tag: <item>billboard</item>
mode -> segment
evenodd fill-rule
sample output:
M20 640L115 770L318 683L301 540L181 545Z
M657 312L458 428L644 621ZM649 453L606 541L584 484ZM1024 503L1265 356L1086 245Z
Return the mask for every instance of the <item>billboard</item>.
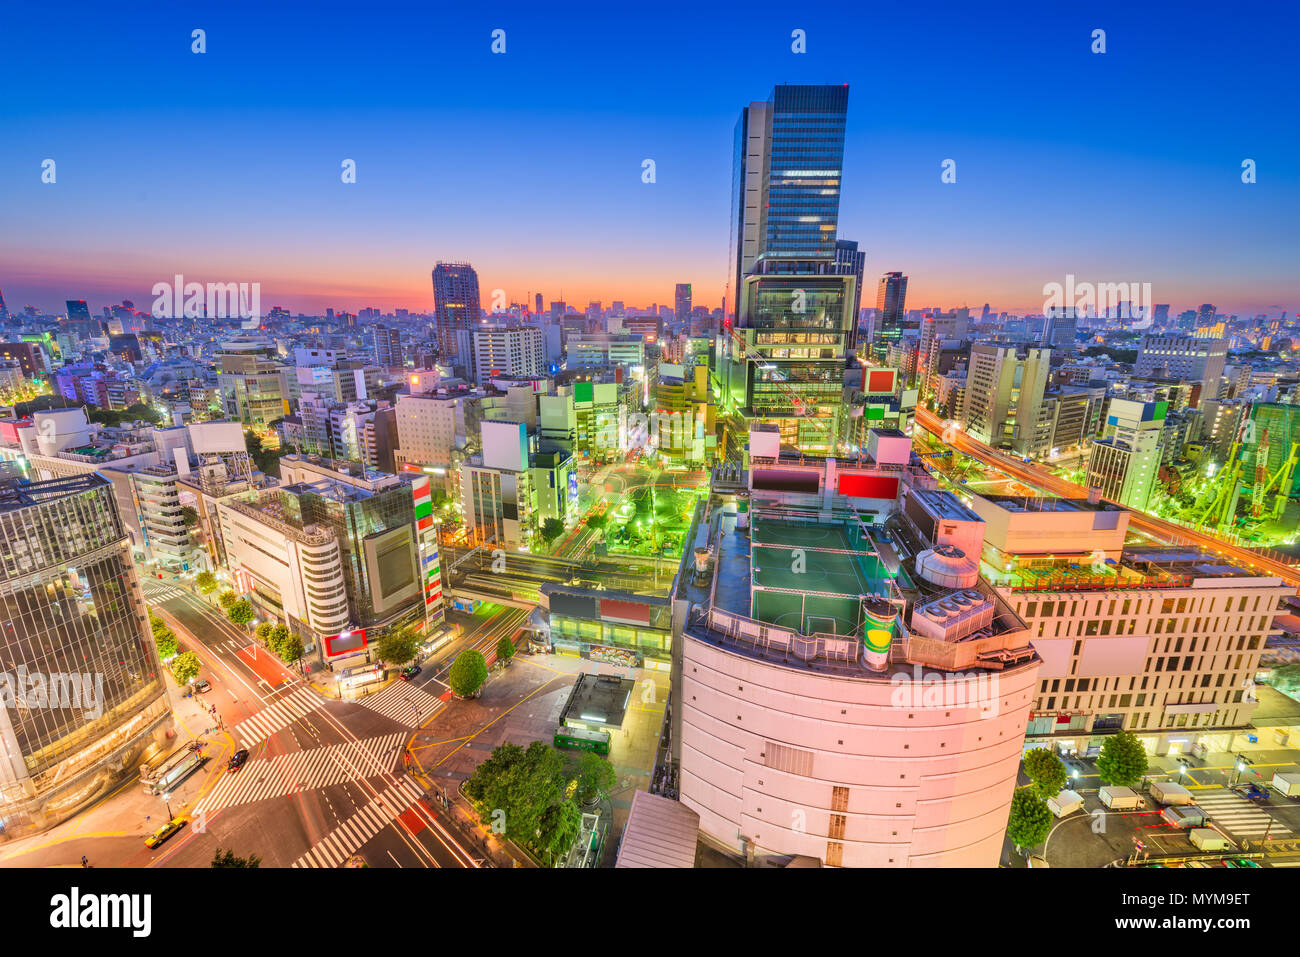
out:
M235 422L206 422L193 424L188 427L191 444L196 454L215 454L245 452L246 448L242 425Z
M358 653L365 650L367 644L366 629L359 629L355 631L346 631L338 635L327 636L323 639L325 656L331 658Z
M896 477L872 475L866 474L840 473L836 492L844 496L874 499L896 499L900 480Z

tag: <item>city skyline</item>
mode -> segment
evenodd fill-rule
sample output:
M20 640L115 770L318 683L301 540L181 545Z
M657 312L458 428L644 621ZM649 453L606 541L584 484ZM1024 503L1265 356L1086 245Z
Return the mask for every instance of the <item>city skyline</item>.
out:
M1033 9L992 24L954 8L934 17L893 11L837 11L835 18L701 15L694 30L669 19L602 16L553 26L521 8L504 8L493 21L408 10L403 32L361 23L347 45L293 16L237 6L219 11L147 15L91 10L61 31L59 55L91 58L108 36L124 62L153 62L170 76L161 90L146 69L49 75L35 66L52 51L40 19L19 13L11 24L14 81L3 95L11 141L0 166L6 224L0 280L13 311L28 303L53 312L65 299L148 302L149 288L179 272L201 281L261 282L264 302L309 314L371 306L432 312L428 273L437 260L473 262L487 303L498 288L510 303L530 298L671 303L675 282L691 282L694 304L717 308L726 290L731 141L737 107L785 82L847 82L851 92L838 238L859 242L869 277L902 270L916 304L993 304L1000 312L1041 312L1042 287L1071 273L1092 282L1151 282L1156 302L1215 302L1228 313L1294 311L1300 292L1290 273L1297 245L1287 225L1300 208L1296 131L1281 106L1294 98L1284 38L1297 21L1295 11L1266 10L1279 29L1263 33L1196 8L1167 24L1157 14L1102 7L1086 15ZM620 71L630 55L660 48L693 64L684 76ZM852 38L868 25L901 38L864 63ZM1213 48L1215 71L1186 70L1187 50ZM583 50L587 71L575 76L555 49ZM190 53L191 28L206 29L207 53ZM335 71L340 56L367 60L366 71ZM1107 28L1107 53L1091 53L1091 32ZM491 53L491 30L506 29L506 54ZM1256 161L1258 182L1240 182L1245 158ZM357 183L340 182L343 160L355 160ZM956 160L956 183L940 182L945 159ZM806 54L790 51L796 28L806 33ZM56 160L56 182L40 181L46 158ZM636 51L601 38L640 36ZM655 160L655 183L642 183L644 159ZM420 45L435 42L439 56L426 63ZM278 64L274 79L260 79L269 57ZM1012 58L1014 71L980 67Z

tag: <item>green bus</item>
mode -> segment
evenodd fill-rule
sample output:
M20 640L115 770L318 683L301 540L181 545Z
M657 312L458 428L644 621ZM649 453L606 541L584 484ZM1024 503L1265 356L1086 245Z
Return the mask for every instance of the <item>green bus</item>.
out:
M608 755L610 748L611 735L607 732L586 730L564 727L556 728L552 744L557 748L591 751L603 755Z

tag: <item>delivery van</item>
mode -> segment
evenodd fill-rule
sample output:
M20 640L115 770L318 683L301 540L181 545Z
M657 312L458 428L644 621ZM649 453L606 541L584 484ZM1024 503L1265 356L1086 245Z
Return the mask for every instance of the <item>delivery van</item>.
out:
M1189 805L1194 803L1193 795L1185 786L1172 782L1152 782L1149 787L1149 791L1154 800L1163 805Z
M1076 792L1069 790L1064 790L1047 801L1048 807L1057 818L1064 818L1084 808L1083 798Z
M1230 841L1217 831L1210 828L1199 827L1191 830L1189 834L1189 840L1198 850L1213 852L1227 850L1232 846Z
M1100 788L1099 793L1100 799L1105 806L1113 810L1134 810L1142 808L1144 804L1143 798L1131 788L1121 786L1107 785Z

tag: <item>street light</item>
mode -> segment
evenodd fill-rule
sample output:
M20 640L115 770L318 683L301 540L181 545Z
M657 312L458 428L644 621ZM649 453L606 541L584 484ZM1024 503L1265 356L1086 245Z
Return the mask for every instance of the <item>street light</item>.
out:
M170 807L169 801L170 799L170 794L165 792L162 796L168 813L168 820L170 821L174 816Z

